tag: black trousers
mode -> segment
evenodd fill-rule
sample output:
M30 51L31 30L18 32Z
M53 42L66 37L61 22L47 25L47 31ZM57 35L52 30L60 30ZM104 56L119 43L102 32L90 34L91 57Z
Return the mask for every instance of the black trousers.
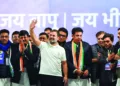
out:
M115 82L109 83L100 83L100 86L116 86L116 80Z
M39 75L40 84L42 84L39 86L64 86L63 79L62 77L53 76L47 75Z

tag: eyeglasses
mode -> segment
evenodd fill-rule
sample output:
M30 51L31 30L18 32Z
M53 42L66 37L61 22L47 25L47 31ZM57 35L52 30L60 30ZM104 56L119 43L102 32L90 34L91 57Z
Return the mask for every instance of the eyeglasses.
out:
M59 36L64 37L66 37L66 35L59 34Z

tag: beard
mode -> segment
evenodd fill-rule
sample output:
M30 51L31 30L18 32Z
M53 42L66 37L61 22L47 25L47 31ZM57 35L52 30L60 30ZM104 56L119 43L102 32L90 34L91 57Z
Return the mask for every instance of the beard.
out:
M57 41L52 39L49 40L51 44L53 44L57 43Z

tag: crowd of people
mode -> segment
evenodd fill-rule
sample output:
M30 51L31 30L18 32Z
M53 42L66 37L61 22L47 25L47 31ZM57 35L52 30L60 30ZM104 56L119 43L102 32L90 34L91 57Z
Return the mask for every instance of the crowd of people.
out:
M12 34L12 42L10 41L9 34L9 30L5 29L1 29L0 32L0 86L120 86L120 28L118 28L118 43L117 41L115 45L113 45L114 40L114 36L113 34L102 31L97 32L96 35L97 42L93 45L91 45L83 40L82 38L83 32L82 28L78 27L74 27L71 32L72 36L72 40L67 42L68 32L66 28L62 27L57 30L54 30L50 28L45 28L44 32L40 33L38 38L36 35L34 31L35 27L37 23L37 20L33 20L30 25L29 28L29 32L25 30L18 31L14 31Z

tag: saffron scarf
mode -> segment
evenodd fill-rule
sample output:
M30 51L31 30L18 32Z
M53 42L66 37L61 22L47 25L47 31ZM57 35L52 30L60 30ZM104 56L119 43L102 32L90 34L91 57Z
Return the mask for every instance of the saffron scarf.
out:
M80 49L79 47L80 50L78 60L77 62L76 57L77 59L76 54L76 49L77 45L72 41L72 49L73 61L75 68L78 69L83 70L84 66L84 53L83 44L84 43L80 42Z
M23 60L24 54L23 52L21 57L20 55L20 71L23 72L24 72L24 61ZM30 41L29 40L28 44L27 44L25 49L27 49L27 47L29 51L32 55L32 45ZM25 44L19 44L19 49L20 51L23 51L21 50L20 49L23 49L24 45Z

